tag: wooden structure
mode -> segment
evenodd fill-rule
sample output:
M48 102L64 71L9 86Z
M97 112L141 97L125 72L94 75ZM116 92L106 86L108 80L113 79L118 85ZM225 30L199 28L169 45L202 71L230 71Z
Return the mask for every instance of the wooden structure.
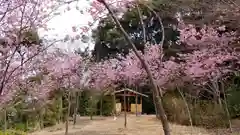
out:
M128 112L135 113L137 115L142 113L142 97L148 97L148 96L139 92L126 88L124 88L124 89L113 92L114 97L115 107L115 113L119 113L125 111L123 112ZM120 101L117 103L115 102L116 100L117 99Z

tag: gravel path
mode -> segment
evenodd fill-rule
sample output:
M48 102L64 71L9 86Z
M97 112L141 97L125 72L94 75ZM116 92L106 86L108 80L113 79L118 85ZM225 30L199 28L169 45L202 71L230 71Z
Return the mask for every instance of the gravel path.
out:
M77 125L73 126L71 122L69 128L69 135L164 135L160 121L156 120L155 116L151 115L144 115L136 117L135 115L128 115L127 122L127 128L124 128L124 117L120 116L115 120L111 117L92 117L95 119L91 121L89 117L84 117L78 118L77 123ZM171 124L172 134L173 135L216 135L216 133L209 133L211 132L204 129L195 127L192 128L188 126L184 126L173 124ZM47 128L38 132L33 133L30 135L64 135L65 131L64 130L65 125L64 124L60 124L56 126L55 127ZM236 134L236 135L240 135L240 134Z

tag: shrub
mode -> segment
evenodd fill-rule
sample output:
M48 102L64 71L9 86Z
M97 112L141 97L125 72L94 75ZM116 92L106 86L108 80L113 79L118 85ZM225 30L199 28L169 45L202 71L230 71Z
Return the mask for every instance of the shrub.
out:
M83 91L81 94L81 96L79 102L79 112L81 116L89 115L88 111L87 110L87 109L89 105L89 92L87 91Z
M102 111L103 109L102 115L107 116L108 116L112 115L113 105L113 101L111 96L104 96L103 99L103 106Z
M24 123L15 123L14 126L15 130L24 131L26 131L26 124Z
M206 100L197 100L194 104L193 100L189 99L186 98L188 106L189 107L193 125L198 126L202 126L206 128L224 127L228 127L228 121L224 110L219 107L221 106L215 106L213 102ZM189 116L186 106L183 99L178 94L174 93L170 93L165 95L163 100L164 104L164 107L168 117L169 121L184 125L190 125Z
M173 95L175 94L167 94L164 96L163 103L164 101L164 106L167 116L169 120L169 121L174 122L181 124L187 125L191 124L189 122L189 117L187 112L186 107L183 100L179 97Z
M47 127L55 125L57 123L57 119L56 112L52 111L49 109L47 109L44 115L44 118L43 123L44 127Z
M202 126L206 128L224 127L228 127L229 125L226 113L225 112L219 105L215 105L213 102L204 100L198 100L193 106L191 110L192 120L193 120L193 124L197 126Z

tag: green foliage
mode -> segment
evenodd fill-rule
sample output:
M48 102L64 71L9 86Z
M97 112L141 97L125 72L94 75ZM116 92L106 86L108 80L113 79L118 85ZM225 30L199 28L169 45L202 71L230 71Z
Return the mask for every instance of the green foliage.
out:
M7 130L4 134L4 131L0 131L0 135L27 135L27 133L20 130Z
M36 30L32 29L33 30L24 31L22 34L23 38L23 42L26 43L30 43L31 45L31 43L35 44L39 44L41 41L39 36Z
M26 124L24 123L16 123L15 122L14 127L15 130L24 131L26 130Z
M96 115L97 113L97 111L98 107L97 109L97 104L99 100L99 97L97 96L91 95L90 97L89 95L88 103L89 103L87 108L86 109L87 113L90 115Z
M187 115L187 110L185 109L185 105L183 101L180 97L177 97L172 94L167 94L169 95L165 95L163 100L166 113L168 117L168 118L170 121L182 124L190 124L189 122L188 113Z
M90 93L87 91L83 91L81 94L80 100L79 101L80 105L79 108L79 112L81 116L89 115L88 111L87 110L87 109L89 105L89 97Z
M240 98L239 100L240 94L240 76L238 72L236 72L232 77L231 75L228 83L229 84L225 91L227 100L227 105L230 115L231 118L235 118L240 116Z
M7 128L10 129L14 129L24 131L30 131L49 126L55 125L58 117L57 118L59 112L56 104L57 104L55 97L47 104L38 108L37 107L41 105L33 105L25 103L22 96L20 95L17 103L13 106L8 107L7 110ZM2 111L1 115L0 124L0 128L3 129L4 129L4 114Z
M108 116L112 115L112 111L114 106L113 103L113 98L110 96L103 96L103 106L102 111L103 109L102 114L104 116Z
M79 105L79 112L81 116L82 116L90 115L91 111L93 111L93 115L99 115L100 113L100 109L101 95L95 95L93 96L93 100L90 100L91 93L89 91L85 91L81 93L81 95ZM108 95L106 95L102 97L103 102L102 115L106 116L110 116L112 112L113 106L112 101L112 97Z
M99 24L97 28L93 32L93 36L92 36L95 41L95 46L93 54L97 60L111 57L115 57L117 53L127 54L131 48L125 40L123 36L120 31L116 28L114 23L109 15L107 17L102 19ZM143 39L142 26L139 22L140 22L139 16L136 7L130 9L126 12L124 14L121 19L119 19L120 23L128 34L132 36L133 41L135 44L137 49L143 51L145 43L143 43ZM153 44L160 43L162 39L161 25L155 16L144 6L140 5L142 15L144 19L143 20L145 27L146 31L145 35L148 42ZM165 32L165 43L172 41L171 47L172 49L174 45L174 50L169 48L167 44L163 47L167 49L167 55L175 54L176 49L179 49L179 46L175 46L175 40L178 40L179 32L171 26L175 26L177 21L173 14L166 16L162 16L161 12L158 11L159 7L154 9L162 18ZM138 36L133 36L131 35L140 35Z
M239 87L233 86L231 87L230 87L227 93L227 102L230 115L232 118L239 117L240 115L240 98L239 100L240 95L240 91Z
M57 118L58 120L57 115L57 110L53 110L53 108L51 109L47 109L44 115L43 123L44 127L47 127L55 125L57 122Z
M56 91L51 94L53 95L46 104L38 108L39 105L31 104L24 102L24 93L20 94L16 100L16 102L14 106L9 106L7 109L7 129L11 129L24 131L29 132L42 128L52 126L58 123L59 122L61 122L65 121L65 117L67 112L68 103L66 98L68 93L64 93L57 91ZM98 113L99 109L98 104L100 100L100 95L95 93L91 93L91 91L85 91L81 93L81 97L77 97L80 99L79 106L79 113L82 115L91 115L89 114L95 115ZM112 104L111 97L107 96L104 96L103 101L103 115L110 115L112 110ZM0 129L4 130L4 114L5 113L1 112L0 117ZM72 102L73 105L74 105L74 101L76 97L73 97ZM75 106L72 105L73 109L73 111ZM90 97L94 97L91 100Z

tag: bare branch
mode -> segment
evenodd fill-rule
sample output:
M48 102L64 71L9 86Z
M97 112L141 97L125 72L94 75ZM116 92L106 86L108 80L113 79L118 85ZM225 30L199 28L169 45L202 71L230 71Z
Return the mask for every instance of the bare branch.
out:
M3 14L0 20L0 22L4 19L7 14L9 10L10 4L10 2L9 2L6 10Z
M143 36L143 40L145 46L146 43L146 31L143 20L142 14L140 10L139 5L140 4L136 3L137 11L139 16L140 22L142 28Z
M22 64L25 64L31 60L35 57L37 56L42 52L46 50L50 47L52 46L57 42L61 41L62 40L57 40L55 41L43 49L39 51L24 61ZM11 71L7 79L6 80L6 84L7 82L15 71L21 67L21 65L18 66Z
M163 25L161 17L149 6L146 4L141 2L141 4L148 8L157 18L160 24L162 33L162 37L161 40L160 45L161 51L163 49L164 39L165 41L165 36L164 25Z
M17 47L16 47L11 56L9 61L7 62L6 69L4 71L3 78L1 82L0 91L0 96L2 94L5 83L6 79L5 81L7 73L9 68L11 64L11 62L18 49Z

